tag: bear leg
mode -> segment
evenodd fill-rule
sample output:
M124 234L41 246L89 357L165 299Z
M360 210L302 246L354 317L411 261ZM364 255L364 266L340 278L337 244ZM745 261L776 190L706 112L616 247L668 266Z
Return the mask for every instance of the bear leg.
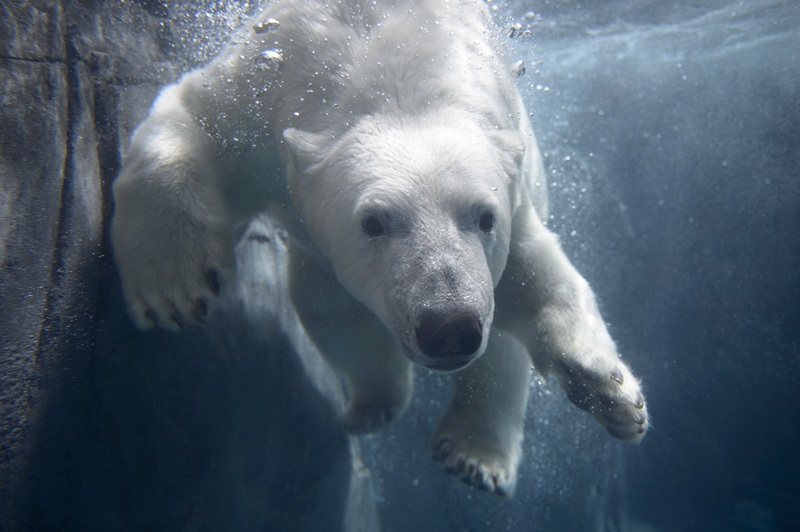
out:
M157 325L176 331L187 325L202 324L219 295L221 285L232 272L233 262L229 208L221 191L222 181L209 154L214 152L209 138L183 103L179 85L163 90L146 121L139 126L134 135L120 175L113 184L115 211L112 227L112 242L126 300L135 323L143 330Z
M593 292L586 281L572 266L558 243L556 236L544 227L530 204L522 206L515 216L511 249L506 269L496 291L496 323L513 332L529 350L536 368L544 374L554 373L571 401L580 408L589 412L614 437L631 442L639 442L648 428L647 409L639 382L621 360L598 309Z
M412 365L401 353L393 336L373 313L349 294L323 264L323 260L298 245L291 245L290 250L290 290L295 308L307 333L328 363L347 382L348 404L343 420L344 427L349 433L356 434L374 432L402 414L410 402L413 386Z
M511 496L515 490L518 468L522 452L523 426L527 400L531 366L529 357L522 346L507 334L495 329L492 333L486 353L466 368L455 375L455 393L448 410L441 420L431 446L434 459L448 472L470 485L503 496Z

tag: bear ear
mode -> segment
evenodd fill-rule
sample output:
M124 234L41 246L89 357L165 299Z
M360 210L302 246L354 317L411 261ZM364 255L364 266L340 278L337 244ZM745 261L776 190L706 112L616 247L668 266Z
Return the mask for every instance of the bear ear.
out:
M526 145L519 130L508 129L510 130L493 130L488 133L489 138L502 155L502 163L505 170L511 175L518 175L525 152Z
M290 163L298 173L305 173L312 167L322 161L329 139L326 135L304 131L291 127L283 130L283 138L286 145Z

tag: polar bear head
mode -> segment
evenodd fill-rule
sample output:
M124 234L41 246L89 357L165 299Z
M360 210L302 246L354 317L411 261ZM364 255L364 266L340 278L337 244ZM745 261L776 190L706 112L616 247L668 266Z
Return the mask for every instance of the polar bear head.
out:
M290 128L283 132L289 160L289 183L299 211L314 240L330 260L339 282L392 329L407 358L434 370L451 371L464 367L484 352L494 312L493 290L502 275L509 251L512 217L519 203L517 184L523 144L517 131L485 130L458 115L446 117L428 117L403 122L367 117L341 135L313 133Z

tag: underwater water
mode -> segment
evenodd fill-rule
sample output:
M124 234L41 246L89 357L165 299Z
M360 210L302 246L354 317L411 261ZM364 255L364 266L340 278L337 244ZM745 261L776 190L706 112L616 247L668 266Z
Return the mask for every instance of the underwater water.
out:
M798 528L798 474L800 466L800 405L796 392L800 383L798 277L800 254L800 83L800 58L795 52L800 41L800 7L791 2L614 2L582 7L556 2L543 4L535 51L543 61L531 83L551 88L528 93L553 180L554 212L573 214L556 225L568 250L599 293L605 313L623 353L644 379L654 427L640 447L625 449L626 503L631 522L664 530L789 530Z
M0 530L162 529L203 530L326 530L324 522L282 520L292 508L341 518L339 485L321 483L314 502L298 495L309 482L335 475L349 444L357 446L367 472L364 497L372 499L381 530L665 530L779 531L800 529L800 172L800 6L794 1L577 1L495 2L490 3L500 26L519 23L528 31L508 38L509 58L526 66L518 81L545 159L550 189L550 228L557 232L570 259L593 286L622 356L644 384L653 426L641 444L632 446L615 442L586 415L570 405L560 388L533 374L522 463L516 497L503 501L456 482L438 469L427 448L451 386L447 377L417 370L415 398L406 414L382 432L345 442L342 435L296 450L279 435L314 441L314 433L337 434L328 406L317 406L301 423L274 413L264 383L281 386L275 367L251 354L261 348L283 357L297 338L268 343L269 330L251 342L214 325L211 345L198 330L183 336L152 332L143 341L126 320L107 247L86 275L100 284L79 318L83 333L67 342L64 362L48 363L44 346L73 323L53 314L58 302L46 283L61 283L58 273L36 282L12 248L18 226L35 225L63 199L15 213L17 193L3 171L2 221L3 268L0 288L3 406L3 468ZM102 116L96 106L97 142L112 148L98 163L103 180L160 86L211 57L256 8L255 2L141 2L111 3L100 14L85 6L65 8L63 19L87 28L84 42L113 58L151 65L96 84L95 101L115 107ZM31 367L45 367L41 377L22 376L17 367L28 367L14 335L27 311L14 294L34 294L47 291L49 301ZM39 424L30 437L7 420L37 401L38 394L56 397L18 427ZM279 450L286 464L269 465L263 449ZM197 355L213 348L241 355L224 359ZM299 481L291 477L290 459L310 472ZM3 72L11 72L13 49L4 45ZM43 31L45 16L30 18L28 32ZM241 298L250 303L260 288L248 286ZM58 12L58 2L45 3L41 13ZM118 92L104 101L103 82ZM375 530L371 514L363 522L362 530ZM303 373L282 360L277 369ZM18 459L29 440L31 458Z

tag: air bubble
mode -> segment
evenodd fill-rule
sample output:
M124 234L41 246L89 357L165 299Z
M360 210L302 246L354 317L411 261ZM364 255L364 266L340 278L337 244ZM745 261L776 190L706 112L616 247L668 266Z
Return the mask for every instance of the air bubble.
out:
M271 50L266 50L257 55L254 61L255 62L255 66L261 70L268 70L277 69L283 60L283 57L280 50L275 49Z
M265 21L263 21L253 26L253 30L254 30L256 34L264 34L272 30L277 28L280 24L278 20L270 18Z

